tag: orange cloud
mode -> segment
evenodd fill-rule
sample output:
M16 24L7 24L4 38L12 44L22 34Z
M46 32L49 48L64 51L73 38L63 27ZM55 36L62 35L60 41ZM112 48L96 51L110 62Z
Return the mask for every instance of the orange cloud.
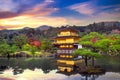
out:
M47 7L50 3L49 4L49 0L48 1L41 4L39 4L31 8L27 8L25 11L18 15L13 17L4 18L0 20L0 25L3 26L7 26L4 28L9 29L17 29L25 27L33 27L31 28L37 27L43 25L58 26L65 25L74 24L78 24L79 22L79 20L76 20L72 18L56 17L50 17L49 15L54 12L58 10L57 8L53 8L49 7L47 9ZM2 27L1 29L3 29Z
M5 28L10 29L17 29L22 28L27 26L30 27L37 27L42 25L46 25L44 24L54 26L66 25L67 24L67 20L63 18L59 17L51 18L53 17L37 17L24 15L22 16L20 16L12 18L4 19L0 20L0 25L3 26L13 26L8 28L8 27Z
M25 10L18 14L17 16L17 14L14 16L15 13L11 12L13 14L9 15L11 14L7 15L9 14L4 15L6 14L1 14L1 17L4 17L0 19L0 26L7 26L3 28L4 27L0 27L0 29L17 29L22 28L27 26L28 27L33 27L31 28L36 27L43 25L47 25L54 26L66 25L67 24L67 20L65 18L59 17L49 17L50 14L58 10L58 8L49 7L47 6L51 5L51 3L55 2L51 0L46 0L42 3L38 4L33 7L29 7L28 9L28 7L24 9Z
M54 12L58 10L58 8L54 8L50 7L47 6L51 4L48 2L43 2L45 3L38 4L35 6L30 8L26 8L24 12L22 14L26 15L37 16L47 16Z
M46 0L42 3L38 4L33 7L28 8L28 7L24 9L25 10L20 13L19 12L19 16L17 13L11 12L7 12L9 11L5 12L6 11L1 12L0 13L0 19L1 17L0 22L0 27L1 25L0 29L17 29L22 28L27 26L30 27L37 27L43 25L47 25L56 26L61 24L65 24L66 22L67 21L63 18L58 17L56 18L48 17L49 15L59 9L55 8L49 7L47 6L49 5L54 1L50 0ZM57 23L53 23L56 21L57 21ZM7 27L2 27L5 26Z
M50 17L50 16L52 13L57 11L58 9L59 8L55 8L48 6L51 5L54 1L52 0L46 0L42 3L38 4L33 7L28 7L23 9L25 10L21 11L21 13L17 14L17 12L15 16L13 16L9 15L8 18L6 14L5 17L5 18L0 19L0 24L2 27L0 27L0 29L18 29L26 27L30 27L33 28L38 27L42 25L48 25L53 26L57 27L55 26L68 25L82 25L86 24L86 22L82 20L77 19L70 17ZM6 27L3 27L4 25ZM16 13L11 13L14 14Z

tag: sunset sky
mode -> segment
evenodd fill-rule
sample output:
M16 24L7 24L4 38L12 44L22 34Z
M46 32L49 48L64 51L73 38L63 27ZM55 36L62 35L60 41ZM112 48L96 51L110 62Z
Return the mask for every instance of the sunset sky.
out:
M5 29L17 29L25 27L32 27L32 28L41 26L42 25L47 25L57 27L57 26L66 25L86 25L90 23L104 21L120 21L120 0L0 0L0 30Z

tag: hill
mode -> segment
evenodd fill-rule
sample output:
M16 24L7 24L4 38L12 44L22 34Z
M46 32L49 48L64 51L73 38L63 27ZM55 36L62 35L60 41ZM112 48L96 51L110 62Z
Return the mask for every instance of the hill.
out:
M32 28L26 27L22 29L16 30L1 30L0 33L0 38L4 38L5 39L10 40L15 36L23 34L29 37L33 37L39 40L45 38L51 38L55 36L56 36L56 35L59 30L67 27L68 28L76 29L76 30L80 31L80 36L81 36L90 32L96 32L108 34L112 33L112 31L117 32L117 31L120 32L120 22L116 21L117 22L113 21L115 22L102 22L90 24L86 26L74 26L76 25L72 26L70 26L66 25L68 26L55 27L44 25L36 28Z

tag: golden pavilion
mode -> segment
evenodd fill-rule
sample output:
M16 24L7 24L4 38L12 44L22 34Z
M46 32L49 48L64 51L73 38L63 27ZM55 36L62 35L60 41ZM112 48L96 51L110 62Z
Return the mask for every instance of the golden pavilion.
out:
M53 42L54 46L58 48L57 53L58 57L57 61L58 69L61 71L65 71L69 72L73 71L76 65L82 62L82 59L75 58L77 57L71 54L75 51L74 50L78 48L78 41L80 38L78 34L78 31L76 30L65 28L67 29L63 29L59 31L57 36L55 37Z

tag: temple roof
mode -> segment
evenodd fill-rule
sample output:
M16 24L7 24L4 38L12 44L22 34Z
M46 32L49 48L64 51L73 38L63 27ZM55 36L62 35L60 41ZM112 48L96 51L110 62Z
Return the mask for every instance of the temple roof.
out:
M52 39L55 39L66 38L81 38L78 36L57 36Z
M74 32L78 33L79 31L74 29L68 28L63 28L65 29L61 29L57 32L68 31Z

